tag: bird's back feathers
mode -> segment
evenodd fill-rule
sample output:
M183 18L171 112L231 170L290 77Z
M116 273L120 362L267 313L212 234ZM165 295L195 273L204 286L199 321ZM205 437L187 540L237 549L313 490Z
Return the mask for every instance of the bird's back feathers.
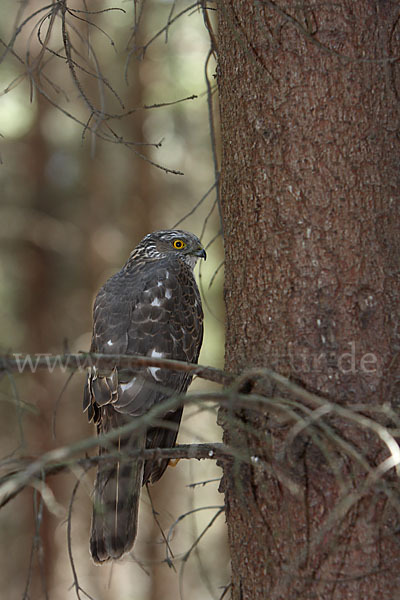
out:
M137 247L124 267L106 282L96 297L93 314L93 333L91 351L109 354L134 354L159 358L169 358L197 363L203 335L203 317L200 296L193 274L192 268L196 260L180 259L177 252L157 255L152 244L148 259L145 255L146 237ZM126 456L132 449L174 447L182 414L182 407L164 412L165 427L147 425L100 448L100 455L106 459L99 463L93 500L93 514L90 547L93 560L98 563L120 557L132 547L136 535L138 507L141 483L158 481L168 465L168 460L143 462L141 458L130 458ZM192 379L189 374L156 367L103 371L94 367L89 374L84 395L84 409L88 411L89 419L96 422L99 434L108 432L145 415L154 405L158 405L172 396L185 393ZM193 244L194 258L203 255L198 238L186 233L188 242ZM158 232L167 236L164 246L173 232ZM186 232L176 232L181 236Z

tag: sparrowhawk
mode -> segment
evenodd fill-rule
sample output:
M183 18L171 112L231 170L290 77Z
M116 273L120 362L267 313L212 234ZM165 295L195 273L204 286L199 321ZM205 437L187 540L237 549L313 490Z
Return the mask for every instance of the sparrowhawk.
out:
M151 232L138 244L121 270L109 279L100 290L94 302L91 352L109 354L131 354L197 363L203 336L203 314L200 296L193 273L198 258L206 258L205 250L196 236L180 229ZM174 447L183 410L180 406L164 413L155 424L148 423L110 443L102 444L99 449L100 459L94 490L90 550L93 560L97 563L118 558L131 549L136 536L139 498L141 485L159 480L168 465L168 460L143 460L138 457L130 459L127 455L131 449ZM192 379L189 373L154 367L127 369L113 368L103 370L93 366L90 370L84 392L84 409L97 426L99 434L118 428L146 414L154 405L158 405L174 395L185 393Z

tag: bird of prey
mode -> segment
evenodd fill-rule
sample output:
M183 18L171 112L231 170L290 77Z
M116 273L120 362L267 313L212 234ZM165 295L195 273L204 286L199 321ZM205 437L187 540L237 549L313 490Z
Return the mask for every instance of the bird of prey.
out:
M100 459L94 490L90 548L92 559L97 563L119 558L131 549L136 536L139 498L141 485L157 482L168 465L168 460L145 460L127 455L134 449L174 447L182 414L182 407L167 411L158 418L156 423L144 422L144 416L153 407L173 396L185 393L192 379L190 374L157 367L122 369L116 367L105 370L91 366L84 392L84 410L88 411L89 421L95 422L99 435L141 418L136 429L127 434L120 435L116 441L102 444L99 449ZM180 230L165 230L150 233L138 244L121 270L109 279L100 290L94 302L91 352L108 354L129 354L197 362L203 338L203 314L200 295L192 272L199 258L206 258L206 252L196 235Z

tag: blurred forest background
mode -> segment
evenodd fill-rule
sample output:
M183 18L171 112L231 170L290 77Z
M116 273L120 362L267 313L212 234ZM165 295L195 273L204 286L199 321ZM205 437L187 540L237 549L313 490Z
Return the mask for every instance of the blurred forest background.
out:
M205 340L199 363L223 366L222 245L216 195L215 147L210 136L210 107L215 108L214 60L210 51L210 39L199 4L166 0L122 1L90 0L46 3L41 0L2 0L0 7L1 64L0 129L1 138L0 273L0 323L2 352L56 353L89 349L91 332L91 306L97 290L108 277L122 266L132 249L148 231L178 226L201 235L209 257L198 273L205 309ZM219 468L211 461L181 461L150 491L160 524L166 533L178 518L187 514L173 529L171 539L175 570L165 563L166 548L144 489L142 496L139 533L133 556L118 564L94 567L88 553L93 470L85 476L77 468L50 478L47 498L29 487L0 511L0 586L2 597L61 600L89 595L97 600L146 600L188 598L192 600L221 597L229 579L229 560L226 545L222 495L218 493ZM81 409L85 373L39 371L1 378L2 419L0 423L2 468L7 470L18 461L91 436L93 431ZM220 440L215 410L187 407L178 440L182 443ZM80 481L72 506L71 548L81 590L75 590L67 544L68 517L74 485ZM195 380L191 389L211 389L206 382ZM187 485L210 480L208 484L191 487ZM205 528L204 538L195 543Z

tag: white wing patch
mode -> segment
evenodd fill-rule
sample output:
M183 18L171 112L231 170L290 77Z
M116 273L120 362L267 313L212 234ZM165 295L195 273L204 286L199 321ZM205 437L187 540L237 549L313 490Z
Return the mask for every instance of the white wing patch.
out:
M107 341L107 345L110 346L114 345L113 344L112 340L111 339Z
M168 300L169 299L172 297L172 290L170 288L166 288L165 292L165 296Z
M122 392L124 392L131 388L136 382L136 378L134 376L129 382L125 383L120 383L119 386L120 387Z
M152 302L151 301L151 306L160 306L161 304L161 300L158 298L154 298Z
M161 378L157 376L156 372L160 371L160 368L156 367L149 367L148 369L155 380L160 381L161 381Z
M161 380L156 373L161 370L160 369L159 367L153 367L148 367L148 369L153 377L156 381L160 381ZM150 356L154 358L163 358L164 354L163 353L158 351L154 348L151 352Z

